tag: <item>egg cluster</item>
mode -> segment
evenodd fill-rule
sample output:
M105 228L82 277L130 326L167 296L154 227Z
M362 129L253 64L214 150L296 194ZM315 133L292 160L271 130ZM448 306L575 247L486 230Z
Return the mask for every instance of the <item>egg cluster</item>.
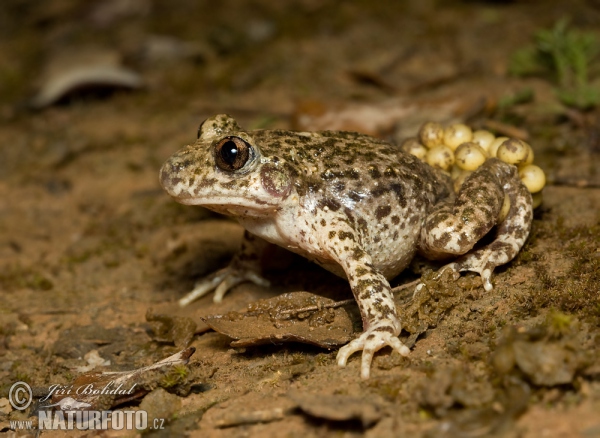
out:
M450 172L454 182L454 190L458 190L466 178L489 158L495 157L507 163L518 166L520 179L533 196L534 209L538 207L542 201L541 191L545 185L546 181L545 174L541 168L533 164L534 154L532 148L525 142L516 138L496 137L491 132L484 130L473 130L465 124L457 123L445 127L441 124L436 122L426 122L420 129L417 137L408 139L402 144L402 149L432 166Z

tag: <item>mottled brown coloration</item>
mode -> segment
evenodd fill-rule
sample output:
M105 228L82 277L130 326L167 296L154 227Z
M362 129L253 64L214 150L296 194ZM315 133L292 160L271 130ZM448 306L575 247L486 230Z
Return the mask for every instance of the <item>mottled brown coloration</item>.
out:
M343 366L353 352L364 350L361 374L367 378L373 352L388 344L402 354L409 352L397 338L401 328L388 281L406 267L418 249L425 256L434 259L465 254L449 267L455 270L471 270L481 273L487 290L493 268L510 260L524 243L531 223L531 197L520 181L515 168L495 159L488 160L464 182L459 193L454 194L449 176L396 147L377 139L351 132L332 132L308 133L273 130L244 131L228 116L220 115L207 120L202 126L198 141L173 155L161 168L160 181L167 192L183 203L200 205L234 217L252 234L289 249L348 279L363 318L365 333L340 350L337 361ZM496 240L478 251L470 250L495 224L506 193L512 206L505 220L499 225ZM231 148L220 151L215 149L225 138ZM225 161L227 166L219 165L218 160Z
M376 218L380 220L384 218L390 214L391 212L391 207L388 205L384 206L378 206L376 209L375 214Z

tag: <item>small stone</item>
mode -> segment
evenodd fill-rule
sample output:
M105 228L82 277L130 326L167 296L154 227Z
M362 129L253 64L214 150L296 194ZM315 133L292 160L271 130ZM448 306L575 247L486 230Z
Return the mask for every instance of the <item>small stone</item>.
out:
M144 397L144 398L140 404L140 409L146 411L148 415L148 424L151 425L154 419L163 419L166 421L172 418L175 413L181 408L181 398L173 394L171 394L162 388L157 388Z

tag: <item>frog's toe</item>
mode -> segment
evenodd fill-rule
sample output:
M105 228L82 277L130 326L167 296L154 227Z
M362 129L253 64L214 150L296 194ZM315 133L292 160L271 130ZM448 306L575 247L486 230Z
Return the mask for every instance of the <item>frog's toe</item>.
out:
M485 291L489 292L493 290L493 286L491 282L491 277L493 270L493 268L484 268L480 273Z
M260 286L268 287L270 282L253 271L247 270L242 270L231 267L227 267L208 276L196 283L193 290L179 300L179 304L182 308L187 305L210 292L210 291L215 290L213 301L219 304L223 299L224 295L231 289L237 285L244 282L252 282Z
M438 270L435 274L434 279L437 280L446 272L450 272L455 280L459 280L457 279L460 278L460 271L461 271L460 267L458 263L449 263Z
M475 254L468 254L458 261L449 264L440 269L441 272L446 269L450 269L456 272L461 272L468 271L478 273L481 277L485 291L489 292L493 290L493 286L491 282L492 273L496 265L483 258L481 254L473 253Z
M216 303L222 302L224 295L231 289L237 285L244 282L251 282L263 287L267 287L270 285L269 281L252 271L245 271L234 274L231 274L225 277L215 290L213 301Z
M361 378L365 379L369 378L372 359L375 352L386 346L390 346L400 354L405 357L410 353L410 349L401 342L398 337L389 331L386 326L368 330L361 334L361 336L340 349L337 356L337 361L339 366L345 366L349 357L356 352L363 350L361 362Z

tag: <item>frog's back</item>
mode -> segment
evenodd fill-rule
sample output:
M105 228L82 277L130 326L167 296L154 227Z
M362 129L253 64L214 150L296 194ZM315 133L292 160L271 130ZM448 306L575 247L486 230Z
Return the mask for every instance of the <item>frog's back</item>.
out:
M252 131L254 137L266 156L278 156L284 159L290 170L300 183L307 182L309 191L317 187L327 189L333 189L337 194L344 191L342 187L348 188L348 196L352 196L352 191L368 195L370 190L376 190L375 197L382 195L383 188L376 189L382 183L393 184L392 190L398 194L398 184L408 191L405 197L414 198L424 193L433 193L437 196L439 182L446 184L446 179L442 174L411 155L404 152L400 147L370 136L354 132L339 131L299 132L280 130ZM399 199L402 209L405 204Z
M448 196L448 178L439 172L393 145L372 137L356 133L327 131L315 133L307 133L284 131L254 131L254 136L267 156L281 156L294 180L295 188L303 203L316 216L325 217L321 222L323 234L333 231L326 217L338 214L345 215L359 235L365 249L372 257L376 267L387 277L395 276L408 264L414 255L421 224L432 205L442 198Z

